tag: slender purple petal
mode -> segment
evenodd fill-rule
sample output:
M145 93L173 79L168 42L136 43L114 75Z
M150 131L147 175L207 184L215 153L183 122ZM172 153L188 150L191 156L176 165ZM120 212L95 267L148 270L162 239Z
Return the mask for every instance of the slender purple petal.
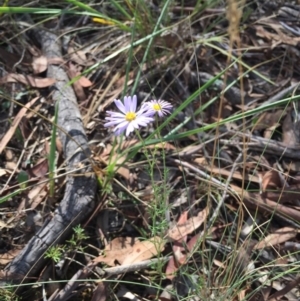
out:
M110 115L112 116L108 116L105 118L111 118L109 119L114 118L122 118L123 119L124 118L124 114L119 113L115 112L112 114Z
M120 123L120 120L113 120L115 121L108 122L103 125L106 127L108 127L116 125Z
M131 123L133 122L129 123L126 131L126 136L127 136L133 131L134 131L133 123Z
M123 127L118 129L115 129L115 133L116 135L120 135L126 130L127 126L127 125Z
M137 104L137 98L135 94L132 98L131 106L130 110L132 111L130 112L136 112Z
M114 101L119 110L123 113L126 114L126 107L124 107L123 102L122 104L121 100L115 99Z
M137 121L131 123L134 128L137 129L138 129L141 124Z
M127 127L129 123L128 121L123 121L120 123L119 121L119 124L114 128L117 129L124 127Z
M125 95L124 99L124 103L126 111L127 112L131 112L131 109L130 111L131 107L131 98L130 96L126 97Z

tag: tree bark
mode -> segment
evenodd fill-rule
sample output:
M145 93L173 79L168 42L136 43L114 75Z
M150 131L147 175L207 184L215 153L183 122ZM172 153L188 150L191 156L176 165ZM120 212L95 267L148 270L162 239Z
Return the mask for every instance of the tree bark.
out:
M55 211L52 219L48 220L36 234L32 238L20 253L6 268L8 274L17 274L23 276L31 276L35 275L42 269L45 262L45 253L49 247L63 242L70 233L72 228L87 218L94 207L94 200L97 184L95 176L85 176L84 174L90 171L91 167L85 166L76 176L72 176L72 170L78 167L78 163L85 161L90 154L87 138L84 130L80 113L76 101L76 97L72 88L69 83L69 79L62 66L52 65L48 65L47 76L57 79L53 89L52 100L59 103L58 123L58 127L62 130L58 130L63 147L64 154L67 164L67 169L70 173L67 177L65 192L64 196L59 206ZM39 29L33 32L40 42L44 55L48 58L62 58L60 38L59 40L58 36L48 31Z

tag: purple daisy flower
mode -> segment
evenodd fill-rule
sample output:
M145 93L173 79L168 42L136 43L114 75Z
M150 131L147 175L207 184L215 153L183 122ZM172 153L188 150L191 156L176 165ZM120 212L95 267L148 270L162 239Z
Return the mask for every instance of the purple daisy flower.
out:
M122 113L118 112L106 111L110 116L104 118L109 121L103 125L106 127L115 126L114 130L116 135L120 135L122 133L126 130L126 137L133 131L141 126L146 126L153 121L152 114L147 110L149 110L146 106L142 106L140 110L136 111L137 103L137 99L136 95L132 96L124 97L124 104L119 100L114 100L117 107Z
M170 110L171 110L173 106L170 103L163 100L152 100L144 104L147 106L149 110L152 114L153 116L156 112L159 116L159 117L163 117L165 115L170 114Z

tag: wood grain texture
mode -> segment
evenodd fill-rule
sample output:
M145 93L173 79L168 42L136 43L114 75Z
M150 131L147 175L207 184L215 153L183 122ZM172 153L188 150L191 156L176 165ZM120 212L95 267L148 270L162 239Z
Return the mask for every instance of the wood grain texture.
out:
M24 276L34 276L42 269L45 263L44 254L50 246L63 242L70 233L72 228L87 218L94 207L94 198L97 185L96 180L94 176L82 176L78 175L74 177L70 174L67 178L67 180L64 196L54 214L32 238L16 258L10 264L6 269L9 274L17 273ZM56 82L52 87L52 98L54 102L59 102L58 127L64 130L59 130L59 135L62 142L64 154L67 164L67 169L71 172L74 168L77 164L87 158L90 154L87 138L85 134L80 113L78 109L74 92L70 85L68 77L64 70L63 66L49 65L46 76L55 78ZM43 53L48 59L62 57L60 40L57 35L42 29L33 31L37 39L40 41ZM79 174L84 174L90 171L90 167L85 167Z

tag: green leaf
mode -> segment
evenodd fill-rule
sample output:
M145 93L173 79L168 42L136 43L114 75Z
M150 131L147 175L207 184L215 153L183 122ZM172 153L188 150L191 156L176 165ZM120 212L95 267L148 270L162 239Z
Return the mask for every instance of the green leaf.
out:
M21 170L17 177L17 180L20 185L20 186L22 189L26 188L27 184L27 183L29 179L28 175L26 171Z

